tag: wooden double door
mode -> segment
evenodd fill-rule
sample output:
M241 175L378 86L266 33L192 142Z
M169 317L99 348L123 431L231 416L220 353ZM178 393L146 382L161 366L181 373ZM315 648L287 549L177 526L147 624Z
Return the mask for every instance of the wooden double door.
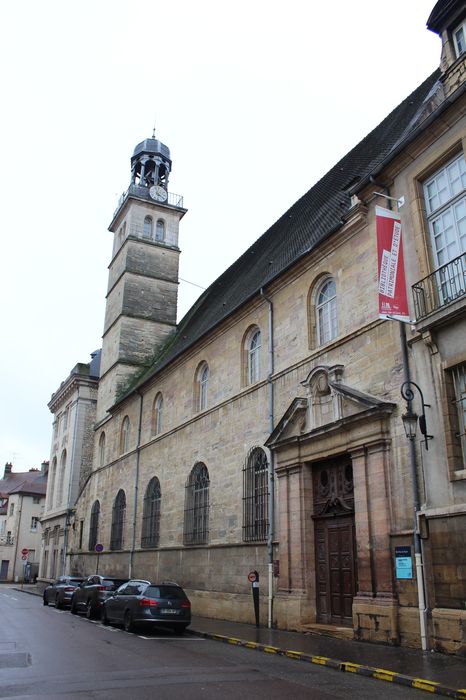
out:
M317 622L322 623L348 626L352 625L352 601L356 593L357 581L353 484L351 462L347 460L339 460L338 462L318 464L313 471L314 493L314 518Z

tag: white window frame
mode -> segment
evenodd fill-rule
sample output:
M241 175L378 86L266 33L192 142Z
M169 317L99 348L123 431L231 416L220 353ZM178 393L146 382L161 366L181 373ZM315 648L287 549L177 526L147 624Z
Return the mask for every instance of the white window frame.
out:
M463 55L466 51L466 18L457 26L455 28L452 32L453 41L454 45L456 58L458 58ZM458 35L460 32L462 35L461 39L462 45L458 39Z
M338 336L337 304L336 281L331 277L327 277L319 286L316 292L316 317L317 337L318 345L322 346L334 339ZM327 295L327 289L333 284L333 293Z
M253 384L260 380L261 373L261 357L262 343L261 332L259 328L255 328L250 334L247 346L247 376L248 384Z
M438 170L424 182L424 193L426 210L436 268L444 265L466 252L466 165L464 154L462 153ZM465 228L465 233L461 235L461 223ZM451 217L451 224L447 225L447 218ZM464 216L460 215L464 209Z

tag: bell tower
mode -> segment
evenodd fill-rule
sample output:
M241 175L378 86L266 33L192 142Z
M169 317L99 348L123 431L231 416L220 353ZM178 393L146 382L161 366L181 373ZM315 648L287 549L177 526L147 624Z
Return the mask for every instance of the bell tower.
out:
M157 349L176 327L179 256L180 252L178 245L179 223L186 211L183 206L183 198L168 192L168 180L172 165L169 148L159 141L153 133L152 138L146 139L135 147L131 160L131 181L128 189L121 197L109 228L114 236L112 259L110 263L106 304L97 410L97 421L101 420L136 373L149 364Z

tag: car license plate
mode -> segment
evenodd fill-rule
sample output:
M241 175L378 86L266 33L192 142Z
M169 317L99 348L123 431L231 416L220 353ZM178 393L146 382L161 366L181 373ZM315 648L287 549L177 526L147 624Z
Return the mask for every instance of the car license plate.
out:
M164 614L171 614L175 615L179 614L179 610L175 609L167 608L169 609L161 609L161 613Z

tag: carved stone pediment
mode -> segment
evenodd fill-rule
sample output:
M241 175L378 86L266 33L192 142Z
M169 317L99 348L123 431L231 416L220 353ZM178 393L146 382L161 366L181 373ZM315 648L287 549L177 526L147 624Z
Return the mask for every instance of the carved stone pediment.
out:
M282 443L326 427L331 428L349 422L360 414L364 415L391 412L396 404L381 400L374 396L344 384L342 380L344 365L336 365L330 366L320 365L313 369L302 383L306 390L306 397L298 397L294 399L266 443L270 447L278 443Z

